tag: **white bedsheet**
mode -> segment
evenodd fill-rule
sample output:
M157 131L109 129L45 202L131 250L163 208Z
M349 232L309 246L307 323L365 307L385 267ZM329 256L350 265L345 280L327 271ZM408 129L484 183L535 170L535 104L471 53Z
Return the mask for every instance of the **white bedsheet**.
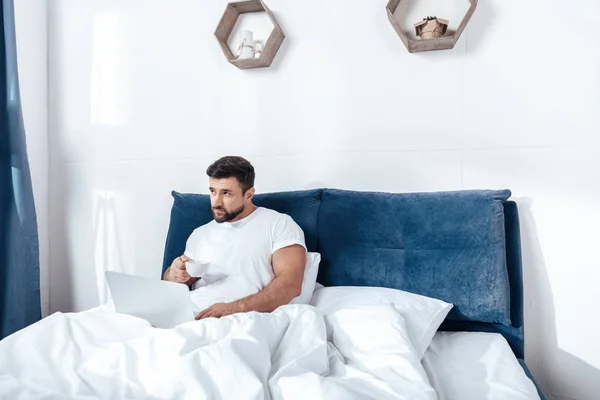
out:
M403 318L390 306L374 306L322 316L310 305L287 305L271 313L249 313L186 323L172 329L154 329L145 320L110 312L56 313L0 342L0 399L195 399L345 399L417 399L436 400L436 395L409 340Z
M504 337L498 334L477 332L437 332L434 337L422 361L431 383L434 387L440 400L511 400L540 399L533 383L526 375Z

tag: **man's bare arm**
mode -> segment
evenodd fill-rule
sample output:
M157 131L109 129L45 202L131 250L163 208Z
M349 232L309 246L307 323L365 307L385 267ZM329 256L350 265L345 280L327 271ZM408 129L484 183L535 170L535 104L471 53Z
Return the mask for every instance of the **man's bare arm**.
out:
M301 293L306 261L306 249L300 245L293 245L281 249L275 252L272 257L272 262L275 278L260 292L230 303L222 303L214 305L199 313L196 319L211 317L219 317L236 313L253 311L262 312L270 312L282 305L288 304L289 302Z

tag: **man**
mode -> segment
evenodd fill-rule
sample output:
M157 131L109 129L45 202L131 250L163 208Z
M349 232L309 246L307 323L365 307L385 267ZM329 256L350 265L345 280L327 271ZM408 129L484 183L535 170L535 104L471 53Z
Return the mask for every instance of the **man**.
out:
M173 282L184 283L193 289L200 283L197 278L192 278L186 271L185 262L192 260L210 261L213 272L215 268L225 276L238 276L254 284L261 291L232 302L215 304L203 310L196 316L196 320L211 317L219 317L248 311L270 312L282 305L287 304L301 293L306 257L306 245L303 231L289 216L272 210L254 205L252 199L255 192L254 185L255 174L253 166L243 157L228 156L219 159L208 167L210 198L214 220L194 230L187 241L185 253L173 261L170 267L166 270L163 278Z

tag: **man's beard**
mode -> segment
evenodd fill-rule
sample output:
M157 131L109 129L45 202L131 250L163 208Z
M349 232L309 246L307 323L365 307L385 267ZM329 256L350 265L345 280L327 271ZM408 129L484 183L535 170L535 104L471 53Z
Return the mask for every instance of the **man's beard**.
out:
M234 219L238 216L244 211L246 205L242 205L237 209L231 212L227 212L225 208L219 207L221 208L213 208L213 210L212 210L214 218L217 223L221 223L230 221ZM225 211L223 215L218 217L215 213L216 209Z

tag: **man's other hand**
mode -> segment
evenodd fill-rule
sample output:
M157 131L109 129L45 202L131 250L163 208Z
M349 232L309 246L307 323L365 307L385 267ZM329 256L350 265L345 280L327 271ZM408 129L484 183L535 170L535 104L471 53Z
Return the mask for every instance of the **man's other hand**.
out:
M192 260L184 255L176 258L173 262L169 268L169 271L166 277L166 280L179 283L184 283L191 279L191 277L186 270L185 262Z
M231 303L217 303L200 312L195 319L198 320L212 317L219 318L225 316L234 314L240 312L237 307L235 302Z

